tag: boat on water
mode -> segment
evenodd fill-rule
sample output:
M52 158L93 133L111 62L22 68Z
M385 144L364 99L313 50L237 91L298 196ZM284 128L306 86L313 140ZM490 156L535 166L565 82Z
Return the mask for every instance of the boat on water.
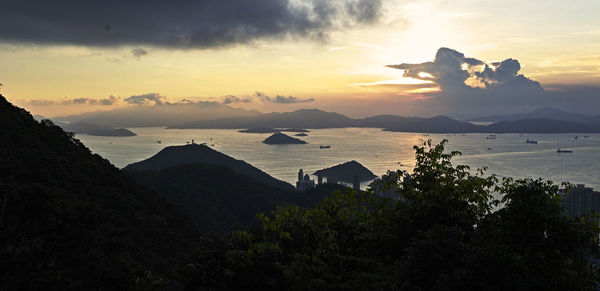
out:
M492 134L490 134L490 135L485 138L487 139L496 139L496 135Z
M573 151L571 150L567 150L560 148L558 148L557 151L557 153L573 153Z
M531 144L538 144L538 141L536 140L532 140L528 139L527 138L526 143Z
M328 145L320 145L320 149L328 149L332 147Z
M490 151L493 149L489 147L488 146L487 150Z
M158 144L162 144L162 141L161 140L157 140L156 143Z

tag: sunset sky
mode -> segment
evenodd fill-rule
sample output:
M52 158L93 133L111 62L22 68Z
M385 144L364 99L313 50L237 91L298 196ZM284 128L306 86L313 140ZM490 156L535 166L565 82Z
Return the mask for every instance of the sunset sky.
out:
M89 1L85 7L78 1L28 1L8 1L0 12L0 92L12 102L37 114L55 116L127 106L152 106L150 99L146 105L130 105L124 99L154 92L174 103L183 99L221 102L231 106L258 110L262 112L289 111L301 108L318 108L358 117L384 113L427 116L441 113L462 117L525 111L549 105L573 111L592 114L600 114L600 0L553 1L504 1L441 0L437 1L359 0L321 1L317 0L205 1L142 1L137 5L113 1ZM465 78L454 78L466 72Z

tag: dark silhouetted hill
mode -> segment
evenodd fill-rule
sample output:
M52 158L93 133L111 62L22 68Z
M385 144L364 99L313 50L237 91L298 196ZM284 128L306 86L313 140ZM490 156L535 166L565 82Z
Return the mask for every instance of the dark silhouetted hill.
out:
M264 140L263 143L272 145L289 144L304 144L308 143L304 141L297 138L294 138L282 133L277 132L279 133L275 133Z
M197 238L197 230L188 218L176 207L156 193L140 186L100 156L92 154L82 143L49 121L38 122L25 110L13 106L0 95L0 290L125 290L132 284L136 276L143 276L145 271L151 271L156 278L173 279L173 269L183 255L194 245Z
M124 128L114 128L107 126L83 122L79 123L67 124L59 124L65 131L69 132L73 132L77 134L85 134L95 136L111 136L120 137L137 136L134 132Z
M292 190L295 188L288 183L276 179L259 169L258 169L244 161L238 160L210 148L204 145L190 144L191 145L171 146L165 148L155 155L145 160L128 165L122 170L127 171L159 171L173 166L199 163L224 166L239 174L247 176L265 184L280 188L286 190Z
M179 206L191 217L201 231L206 232L224 232L245 227L258 222L255 216L259 213L269 213L278 205L297 205L305 207L312 207L339 187L324 186L310 192L297 192L292 189L286 190L262 183L245 175L239 174L224 166L204 164L189 164L170 167L157 171L127 171L136 181L162 194L166 199Z
M368 169L358 162L353 160L353 161L348 162L341 164L328 168L316 171L312 174L317 175L321 175L328 178L334 178L340 181L352 183L357 175L360 182L369 181L374 179L378 176L375 175Z

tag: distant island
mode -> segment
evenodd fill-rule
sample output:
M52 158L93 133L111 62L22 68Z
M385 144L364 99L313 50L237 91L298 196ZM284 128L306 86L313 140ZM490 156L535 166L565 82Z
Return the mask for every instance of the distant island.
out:
M263 143L272 145L291 144L305 144L308 143L304 141L296 138L291 137L285 134L279 132L272 135L264 140Z
M85 134L93 136L121 137L125 137L136 136L134 132L124 128L113 128L109 126L105 126L91 123L82 122L73 124L63 123L57 124L62 127L65 131L69 132L73 132L77 134Z
M275 133L280 132L283 130L273 128L263 127L259 127L257 128L250 128L243 130L239 130L239 132L244 133Z
M295 136L297 136L304 137L309 135L307 134L302 132L302 133L295 134Z
M320 176L328 178L328 180L332 178L339 181L350 183L354 182L356 177L361 182L370 181L378 177L375 174L361 164L354 160L348 162L324 169L315 171L312 175Z
M283 129L280 131L287 132L291 132L306 133L311 131L303 128L286 128L288 129Z
M309 130L301 128L294 128L280 129L268 127L253 127L255 128L250 128L243 130L239 130L239 132L246 133L268 133L287 132L296 132L303 133L310 132Z

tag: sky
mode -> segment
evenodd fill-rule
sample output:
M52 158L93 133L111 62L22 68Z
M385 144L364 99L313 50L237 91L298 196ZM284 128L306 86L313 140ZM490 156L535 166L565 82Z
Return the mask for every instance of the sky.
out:
M395 114L411 116L431 116L441 114L462 118L526 111L548 106L589 114L600 114L600 16L600 0L553 1L379 0L264 0L94 1L20 1L6 0L0 13L0 92L12 102L35 113L50 117L130 106L156 106L154 99L135 96L157 96L171 102L210 101L263 112L290 111L302 108L317 108L357 117L379 114Z

